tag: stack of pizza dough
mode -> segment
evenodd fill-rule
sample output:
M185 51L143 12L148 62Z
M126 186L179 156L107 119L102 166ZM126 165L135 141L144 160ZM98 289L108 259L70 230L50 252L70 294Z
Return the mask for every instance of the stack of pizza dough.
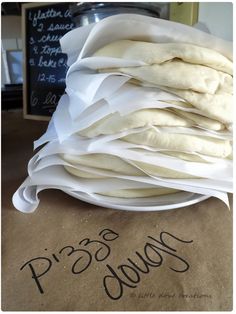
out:
M79 178L99 179L114 176L133 176L135 181L138 177L148 176L157 180L178 179L189 185L198 179L201 187L202 178L214 183L228 181L227 174L218 176L217 170L216 163L230 163L232 158L231 126L232 122L233 65L229 59L218 52L207 48L185 43L157 43L128 40L120 40L111 43L96 51L93 57L129 60L143 62L143 66L119 67L96 67L98 73L114 73L131 77L125 87L141 89L154 93L160 91L164 91L170 94L170 100L162 100L165 106L161 108L146 105L126 115L120 114L118 110L101 119L82 131L78 132L79 136L93 140L101 136L120 134L114 141L129 143L129 151L134 152L133 157L125 154L110 153L94 153L79 155L63 154L62 158L74 166L64 166L68 172ZM144 197L163 194L176 193L178 189L158 187L154 188L131 189L123 189L111 190L107 185L107 190L99 193L101 194L118 197ZM173 163L178 158L182 163L182 167L174 167ZM202 171L195 171L196 164L202 164ZM142 156L148 157L144 163ZM173 100L173 95L177 96L177 100ZM123 137L122 132L129 132ZM164 168L162 160L166 160ZM132 100L128 105L132 106Z
M59 189L77 198L106 207L135 210L151 210L176 208L205 199L211 196L219 198L228 205L228 192L232 192L232 157L233 83L232 44L185 25L159 19L132 14L121 14L106 18L98 23L75 29L69 32L60 40L62 51L68 55L68 70L66 78L66 89L59 102L45 134L35 142L35 148L45 144L30 161L28 167L29 175L13 196L13 202L16 208L24 212L33 212L39 204L38 193L44 189Z

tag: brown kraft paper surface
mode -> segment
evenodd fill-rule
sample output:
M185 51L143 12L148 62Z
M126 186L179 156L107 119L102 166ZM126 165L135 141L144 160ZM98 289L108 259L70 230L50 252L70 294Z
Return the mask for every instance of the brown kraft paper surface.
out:
M159 212L135 212L121 211L94 206L75 199L60 191L52 190L42 191L39 196L41 201L37 210L31 214L24 214L14 209L11 200L12 195L26 176L27 163L32 154L32 142L44 131L46 124L41 122L23 121L17 113L8 113L3 116L2 200L2 310L61 311L124 311L129 310L142 311L187 310L191 311L204 310L232 310L232 205L230 212L220 200L212 198L194 205L174 210Z

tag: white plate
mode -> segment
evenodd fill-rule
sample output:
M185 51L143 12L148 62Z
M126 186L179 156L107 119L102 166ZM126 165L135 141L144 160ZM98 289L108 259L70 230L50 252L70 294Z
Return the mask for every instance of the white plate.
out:
M157 211L174 209L178 208L192 205L207 199L209 198L209 196L192 193L186 192L181 192L173 194L154 197L139 198L127 199L96 195L90 195L79 192L63 191L72 196L85 202L104 207L122 210L137 211Z

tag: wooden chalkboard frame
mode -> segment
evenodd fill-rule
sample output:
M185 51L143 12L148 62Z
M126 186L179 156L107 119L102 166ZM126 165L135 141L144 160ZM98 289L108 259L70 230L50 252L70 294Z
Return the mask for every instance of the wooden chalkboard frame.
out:
M27 23L26 18L26 11L31 8L41 7L53 4L55 4L55 2L45 2L39 3L32 3L22 4L22 44L23 60L22 64L23 68L23 117L26 119L48 121L52 118L48 116L34 115L28 113L27 94L28 81L27 78L27 72L26 51L26 47L27 43L26 30Z
M28 67L27 60L28 46L27 48L28 32L28 26L27 22L28 10L33 9L42 8L42 9L48 6L53 6L63 4L60 2L39 2L35 3L28 3L22 4L22 46L23 60L22 64L23 70L22 69L23 77L23 117L26 119L48 121L52 118L49 114L47 115L38 114L34 113L30 113L30 108L29 99L28 95L31 84ZM69 1L68 4L70 3Z

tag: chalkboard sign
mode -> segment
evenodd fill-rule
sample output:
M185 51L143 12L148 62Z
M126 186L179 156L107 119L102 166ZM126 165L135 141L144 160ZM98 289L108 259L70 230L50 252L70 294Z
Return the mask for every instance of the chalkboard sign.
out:
M67 56L61 52L59 40L66 33L75 27L75 23L72 21L68 2L58 3L31 3L22 5L23 41L24 81L23 89L24 103L24 118L43 120L49 120L49 118L55 110L58 102L65 89L65 80L67 69Z

